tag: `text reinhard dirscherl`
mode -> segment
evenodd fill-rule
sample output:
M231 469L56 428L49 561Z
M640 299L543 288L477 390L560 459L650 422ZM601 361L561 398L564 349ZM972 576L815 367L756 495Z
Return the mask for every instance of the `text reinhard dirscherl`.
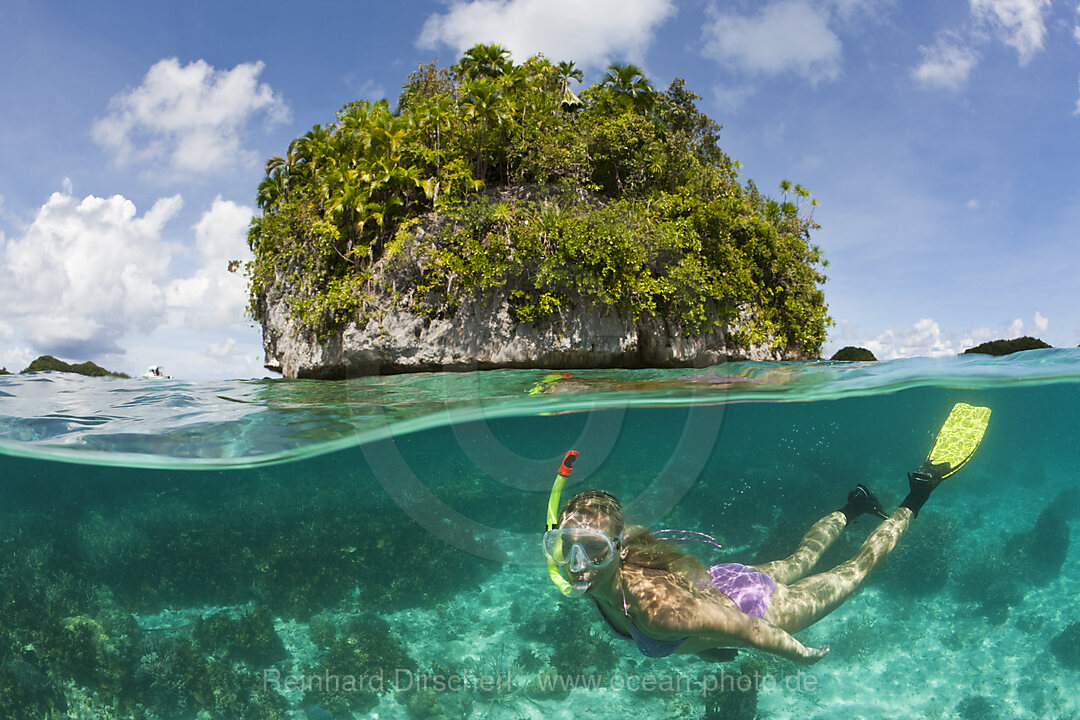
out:
M636 674L610 673L568 675L558 674L542 674L529 678L514 677L511 672L490 674L448 673L420 673L407 669L363 675L333 674L328 670L321 674L282 674L280 670L269 668L262 671L263 690L285 692L301 691L366 692L382 693L388 686L403 691L506 693L532 686L543 692L582 690L629 690L634 692L689 693L744 692L763 690L814 691L818 685L818 676L800 672L780 678L768 673L745 674L721 672L696 676L660 673Z

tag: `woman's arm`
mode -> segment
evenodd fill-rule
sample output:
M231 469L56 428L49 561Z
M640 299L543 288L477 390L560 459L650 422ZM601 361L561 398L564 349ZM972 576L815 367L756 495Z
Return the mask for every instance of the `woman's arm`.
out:
M699 598L687 612L685 607L678 622L679 628L663 627L668 624L661 618L655 618L651 624L674 633L681 633L704 638L723 636L734 638L754 648L769 652L799 663L809 665L818 661L829 652L829 647L808 648L786 631L760 618L748 615L734 608L706 598Z

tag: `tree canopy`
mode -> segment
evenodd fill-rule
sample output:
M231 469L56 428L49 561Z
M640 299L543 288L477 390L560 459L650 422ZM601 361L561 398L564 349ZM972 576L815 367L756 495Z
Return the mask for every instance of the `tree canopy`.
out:
M107 376L121 378L130 378L126 374L107 370L90 361L77 364L71 364L60 360L50 355L43 355L35 359L28 367L21 371L21 374L45 371L52 371L74 373L94 377L103 377Z
M986 354L994 356L1000 356L1035 349L1045 349L1053 347L1042 340L1029 336L1025 336L1009 340L1002 339L986 342L974 347L965 350L963 354Z
M285 297L293 317L319 333L332 333L348 321L374 317L390 300L422 313L452 313L464 300L505 289L519 321L541 322L577 302L605 305L633 318L656 315L694 334L731 321L743 329L739 341L769 343L819 354L829 320L822 291L824 258L809 236L815 228L809 191L785 181L780 201L764 196L751 182L739 183L736 164L719 147L721 127L696 107L698 98L679 78L661 93L637 66L612 64L600 82L575 94L570 85L583 77L574 64L533 56L516 65L507 50L495 44L472 47L453 67L425 64L408 76L397 103L358 101L343 106L332 123L317 126L290 144L285 155L268 159L248 240L256 259L248 266L253 317L263 319L269 297Z

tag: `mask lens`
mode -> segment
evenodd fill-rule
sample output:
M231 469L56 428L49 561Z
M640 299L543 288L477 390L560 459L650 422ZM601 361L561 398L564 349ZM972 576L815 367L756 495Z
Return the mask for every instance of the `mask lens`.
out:
M589 569L600 569L607 566L614 558L614 547L610 539L599 531L575 528L566 528L549 531L544 535L543 547L546 555L559 565L570 566L571 571L579 572Z

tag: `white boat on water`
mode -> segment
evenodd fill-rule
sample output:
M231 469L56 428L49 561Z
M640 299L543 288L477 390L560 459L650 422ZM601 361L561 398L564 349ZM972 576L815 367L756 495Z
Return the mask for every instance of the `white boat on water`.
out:
M146 379L172 379L172 376L166 375L163 372L161 366L154 365L149 367L142 377Z

